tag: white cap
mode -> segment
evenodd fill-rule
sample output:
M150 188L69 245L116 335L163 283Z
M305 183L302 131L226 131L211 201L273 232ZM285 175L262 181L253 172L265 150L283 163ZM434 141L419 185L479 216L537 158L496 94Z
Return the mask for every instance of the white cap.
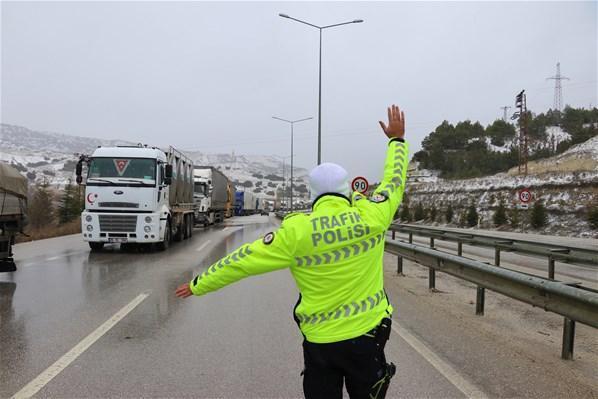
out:
M309 181L311 189L311 197L312 201L321 195L327 193L337 193L349 197L350 195L350 189L347 171L339 165L332 163L323 163L312 169L309 175Z

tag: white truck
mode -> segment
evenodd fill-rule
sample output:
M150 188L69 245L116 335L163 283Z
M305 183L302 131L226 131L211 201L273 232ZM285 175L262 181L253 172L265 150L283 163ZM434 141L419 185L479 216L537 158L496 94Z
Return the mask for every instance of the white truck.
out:
M227 208L227 204L229 200L229 180L224 174L215 168L210 166L195 166L193 171L194 187L193 199L195 204L195 223L206 226L223 222Z
M170 146L167 150L139 145L135 146L98 147L91 156L82 156L76 168L77 182L81 184L83 180L82 172L83 164L87 164L87 175L85 183L85 208L81 216L83 239L88 242L91 250L100 250L107 243L120 243L122 247L144 244L154 244L158 250L166 250L172 240L179 241L190 237L193 233L194 206L193 201L193 162L184 155Z

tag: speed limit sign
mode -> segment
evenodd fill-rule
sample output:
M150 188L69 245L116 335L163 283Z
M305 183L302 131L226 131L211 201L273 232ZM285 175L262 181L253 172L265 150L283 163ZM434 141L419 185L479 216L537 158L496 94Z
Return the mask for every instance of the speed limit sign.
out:
M363 177L359 176L359 177L354 178L352 182L352 187L353 191L356 191L361 193L364 194L366 193L369 187L369 185L367 179Z
M519 191L519 198L521 202L526 204L530 202L532 198L532 197L531 193L529 189L523 189Z

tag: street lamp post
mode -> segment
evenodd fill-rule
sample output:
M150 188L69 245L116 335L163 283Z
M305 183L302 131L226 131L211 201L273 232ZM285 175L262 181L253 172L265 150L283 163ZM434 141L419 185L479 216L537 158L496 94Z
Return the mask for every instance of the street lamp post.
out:
M315 28L319 30L319 81L318 116L318 142L317 165L321 164L321 110L322 74L322 32L324 29L350 24L357 23L361 23L364 21L360 19L329 25L323 26L319 26L290 16L285 14L280 13L279 16L285 18L290 19L295 21Z
M296 123L313 119L312 117L305 118L297 120L288 120L274 116L271 118L278 120L289 123L291 127L291 154L290 177L290 211L293 212L293 187L294 189L293 180L293 158L294 154L293 149L293 144L294 140L293 138L294 130L293 128L295 123Z

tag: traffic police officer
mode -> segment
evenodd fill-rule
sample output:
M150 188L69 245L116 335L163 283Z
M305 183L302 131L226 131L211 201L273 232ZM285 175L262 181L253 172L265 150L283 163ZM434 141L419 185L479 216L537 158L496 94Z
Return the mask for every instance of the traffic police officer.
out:
M289 267L301 294L294 310L294 317L305 339L303 345L305 365L303 386L306 398L342 398L343 379L351 398L383 398L396 368L385 361L384 346L390 334L390 319L393 309L385 293L383 281L383 261L385 234L403 197L408 159L408 146L404 139L404 115L395 104L388 109L388 125L379 122L389 140L383 179L370 198L356 192L350 194L347 172L340 166L327 163L319 165L310 174L310 183L314 199L311 214L296 213L286 216L279 229L252 243L243 245L208 268L201 274L179 287L176 292L178 297L200 296L219 289L246 277Z

